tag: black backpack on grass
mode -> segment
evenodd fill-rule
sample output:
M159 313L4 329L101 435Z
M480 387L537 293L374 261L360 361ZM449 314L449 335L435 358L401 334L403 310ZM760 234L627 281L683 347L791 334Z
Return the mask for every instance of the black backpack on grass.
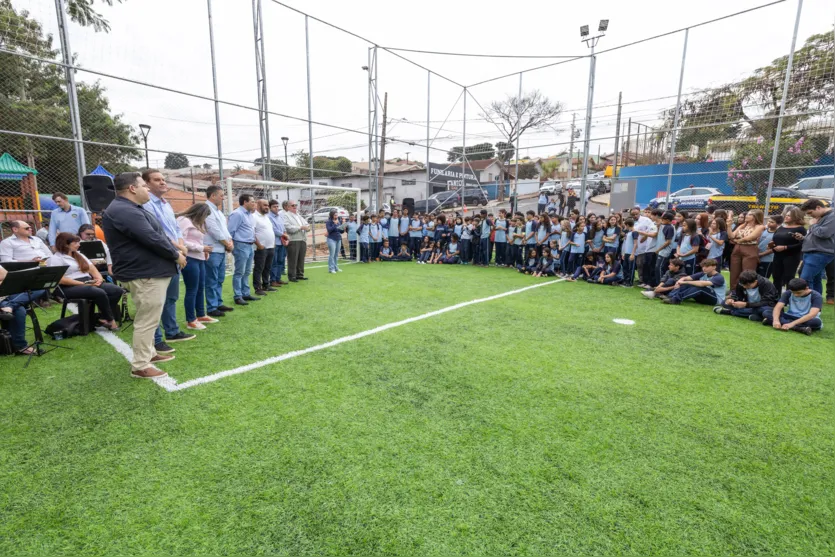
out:
M53 340L61 340L81 335L81 320L79 315L71 315L55 321L51 323L46 327L45 332L53 338Z

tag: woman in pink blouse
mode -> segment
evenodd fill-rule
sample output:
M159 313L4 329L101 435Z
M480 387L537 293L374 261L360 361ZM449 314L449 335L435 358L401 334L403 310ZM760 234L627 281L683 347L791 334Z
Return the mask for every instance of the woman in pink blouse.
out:
M204 291L205 283L205 271L206 259L212 251L212 245L204 245L203 238L206 231L205 223L211 212L208 206L204 203L199 203L191 206L177 218L177 222L182 232L184 243L187 249L187 265L181 270L186 289L184 301L188 330L200 330L205 329L205 323L216 323L218 320L206 315Z

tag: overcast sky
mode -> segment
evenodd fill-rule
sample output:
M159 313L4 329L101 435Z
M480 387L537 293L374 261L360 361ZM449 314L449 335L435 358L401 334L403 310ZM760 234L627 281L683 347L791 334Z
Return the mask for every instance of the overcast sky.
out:
M527 55L586 55L589 51L579 38L579 26L610 18L609 30L598 46L599 51L764 4L753 0L688 2L664 0L565 2L533 0L517 5L506 2L456 2L433 0L412 3L384 1L289 0L285 3L385 46L451 52ZM71 43L80 66L209 97L212 91L206 0L128 0L111 8L95 3L112 24L110 35L71 25ZM309 23L312 120L358 130L356 134L313 124L314 152L367 161L367 74L360 68L367 63L368 43L310 19ZM617 93L623 92L623 122L657 123L660 110L675 104L684 36L683 32L598 56L592 131L592 152L613 150ZM518 92L520 71L559 60L468 58L402 52L404 56L438 73L431 76L430 130L433 140L430 161L443 162L445 149L462 144L464 109L461 89L438 75L467 86L508 73L512 76L468 89L476 99L467 98L467 144L502 141L496 127L482 118L479 106ZM718 85L741 77L789 51L797 0L788 1L691 31L684 80L685 92ZM133 125L151 124L150 147L213 156L216 152L214 103L81 72L81 81L99 80L107 89L112 108ZM307 113L304 17L269 0L263 0L269 111L306 119ZM251 1L245 0L213 0L214 30L220 99L252 107L257 106ZM388 144L386 158L397 156L426 161L427 71L379 50L379 93L388 92L389 136L422 144L414 146ZM521 155L549 156L567 148L572 114L582 128L585 115L589 62L587 58L522 74L523 91L538 89L567 108L556 127L529 134L521 138ZM257 111L221 106L224 157L248 162L260 155ZM290 152L308 148L307 122L270 115L272 157L283 158L282 135L290 137ZM833 30L835 4L830 0L805 0L797 45L811 34ZM47 0L13 0L14 6L28 10L51 32L55 32L54 2ZM151 162L159 165L164 155L151 153Z

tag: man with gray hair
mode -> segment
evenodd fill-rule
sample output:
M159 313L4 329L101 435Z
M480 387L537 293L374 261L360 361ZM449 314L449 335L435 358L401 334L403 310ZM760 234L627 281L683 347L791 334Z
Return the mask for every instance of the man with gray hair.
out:
M287 206L288 208L283 215L285 230L289 237L287 261L288 265L288 275L290 283L308 279L304 275L304 260L306 253L306 235L310 227L306 220L297 213L298 209L298 202L295 200L290 200Z

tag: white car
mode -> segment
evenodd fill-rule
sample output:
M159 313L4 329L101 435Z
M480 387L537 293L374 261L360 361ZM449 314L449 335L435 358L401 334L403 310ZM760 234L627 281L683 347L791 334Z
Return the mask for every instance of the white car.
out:
M315 211L312 216L307 217L308 222L321 223L327 222L330 211L334 209L337 213L337 216L345 220L347 220L349 216L349 212L343 208L339 207L324 207Z
M796 183L792 185L789 189L800 191L812 198L826 199L831 201L835 192L835 175L826 175L828 176L811 177L802 179Z
M714 196L723 194L718 188L690 186L691 187L671 193L670 197L671 205L680 210L703 210L707 207L709 199ZM654 198L647 204L651 208L655 208L663 210L667 210L666 196Z
M558 193L562 190L562 183L559 181L555 181L551 180L544 183L540 188L540 192L549 195L554 195Z

